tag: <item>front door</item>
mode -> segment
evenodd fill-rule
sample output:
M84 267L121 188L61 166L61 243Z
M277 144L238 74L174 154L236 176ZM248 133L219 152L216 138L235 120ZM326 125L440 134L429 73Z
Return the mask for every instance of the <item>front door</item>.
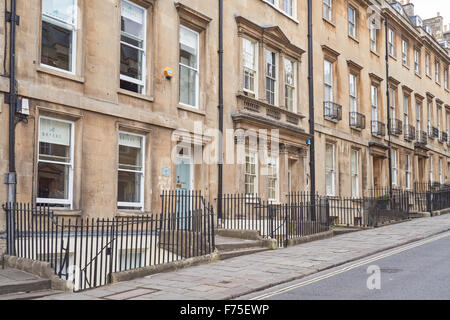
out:
M188 218L191 207L191 197L189 197L189 191L192 190L192 165L190 159L179 159L177 163L176 172L176 194L177 192L176 207L177 217L179 220L179 225L180 229L186 229L189 224Z

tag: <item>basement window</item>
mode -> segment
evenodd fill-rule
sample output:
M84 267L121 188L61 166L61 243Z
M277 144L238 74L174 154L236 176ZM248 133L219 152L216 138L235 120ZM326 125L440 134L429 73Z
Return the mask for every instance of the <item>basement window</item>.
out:
M72 73L74 73L75 68L76 46L76 31L77 27L76 23L77 19L76 14L77 0L42 0L42 31L41 54L41 63L52 68Z

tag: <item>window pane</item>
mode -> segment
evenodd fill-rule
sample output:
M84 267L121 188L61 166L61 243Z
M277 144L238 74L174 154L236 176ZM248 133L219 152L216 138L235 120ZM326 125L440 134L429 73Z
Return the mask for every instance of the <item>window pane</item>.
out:
M119 133L119 168L122 169L141 171L143 166L142 159L142 137L127 134L123 133Z
M143 65L144 55L143 51L133 48L124 44L121 44L121 59L120 70L121 74L138 80L142 80L143 70Z
M42 0L42 10L43 14L50 16L63 21L70 24L75 24L76 2L75 0Z
M197 91L196 86L197 72L182 65L180 67L180 102L192 106L196 106L196 93Z
M122 6L121 29L122 33L129 35L126 38L122 37L122 40L139 47L142 48L143 41L133 41L136 40L143 40L145 37L145 9L137 6L125 1L122 1Z
M63 199L68 200L69 188L69 166L61 164L54 164L39 162L38 165L38 198L53 199Z
M197 69L198 42L198 34L190 30L184 28L180 28L180 63L191 67Z
M141 202L140 195L140 190L142 174L140 173L118 171L118 202Z
M72 49L73 31L57 26L45 21L42 21L42 37L41 60L42 63L50 66L68 71L72 71Z

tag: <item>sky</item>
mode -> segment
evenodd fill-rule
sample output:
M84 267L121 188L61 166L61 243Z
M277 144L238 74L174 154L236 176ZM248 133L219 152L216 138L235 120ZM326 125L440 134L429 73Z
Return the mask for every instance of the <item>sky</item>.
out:
M414 4L415 10L415 14L420 16L422 19L426 19L431 18L437 16L437 12L440 12L440 14L444 19L444 25L450 23L450 0L410 0Z

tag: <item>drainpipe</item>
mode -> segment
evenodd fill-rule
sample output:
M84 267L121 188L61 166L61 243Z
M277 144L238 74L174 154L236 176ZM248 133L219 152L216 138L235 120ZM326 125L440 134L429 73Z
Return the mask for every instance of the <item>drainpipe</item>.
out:
M392 200L392 173L391 150L391 133L390 104L390 94L389 90L390 86L389 75L389 59L388 36L388 19L387 15L384 15L385 21L385 51L386 77L386 85L387 107L387 113L388 135L388 159L389 165L388 163L389 173L389 191L390 203Z
M15 165L15 121L17 97L16 92L15 65L15 49L16 27L19 23L19 18L16 14L16 0L11 0L11 12L5 12L5 18L7 22L10 22L10 89L9 94L5 94L5 104L9 104L9 173L5 174L4 182L8 185L8 202L12 204L16 202L16 193L17 177ZM8 239L14 239L14 222L12 218L8 219ZM7 248L9 254L14 254L15 250L13 241L8 241ZM5 31L5 37L6 35L6 29Z
M310 168L310 178L311 182L310 186L311 200L312 207L314 208L316 188L315 183L315 130L314 123L315 119L314 114L314 85L313 62L313 32L312 23L313 19L312 12L312 0L308 0L308 75L309 97L309 129L311 137L310 152L310 160L309 164ZM313 212L313 221L315 218L315 212Z
M217 210L218 218L222 218L222 204L223 182L223 0L219 0L219 52L218 50L219 58L219 121L219 129L220 133L219 144L219 153L218 176L218 198Z

